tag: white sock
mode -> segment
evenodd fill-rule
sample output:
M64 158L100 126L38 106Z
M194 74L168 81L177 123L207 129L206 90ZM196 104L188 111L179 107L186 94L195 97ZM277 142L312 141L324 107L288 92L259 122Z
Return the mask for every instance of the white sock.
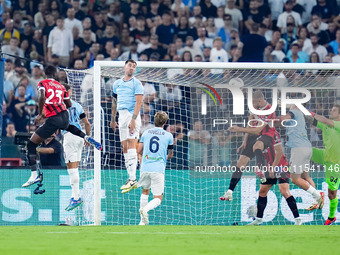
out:
M148 201L149 195L141 194L140 203L140 209L143 209L148 203Z
M129 149L127 154L126 157L126 165L130 180L136 180L136 176L137 160L137 150L135 149Z
M161 200L159 198L155 198L149 202L144 208L145 211L147 212L155 208L161 204Z
M31 171L31 177L29 178L34 178L35 179L38 175L37 171Z
M233 191L229 189L228 188L228 192L231 192L232 195Z
M70 183L72 190L72 197L75 199L73 200L78 200L79 198L79 173L78 168L74 168L72 169L68 169L68 171L70 178Z
M321 196L320 192L310 185L310 186L307 190L307 192L311 194L316 201L318 201L321 197Z

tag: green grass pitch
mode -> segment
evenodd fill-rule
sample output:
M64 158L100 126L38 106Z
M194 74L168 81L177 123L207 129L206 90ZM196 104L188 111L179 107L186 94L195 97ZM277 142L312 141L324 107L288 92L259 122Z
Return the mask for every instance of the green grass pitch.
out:
M121 254L125 255L182 254L188 255L207 254L295 254L301 255L306 254L326 254L334 248L338 251L338 241L340 237L340 226L260 226L256 227L250 226L84 226L80 227L60 226L2 226L0 230L0 255L18 255L25 254L44 255L57 254L90 255Z

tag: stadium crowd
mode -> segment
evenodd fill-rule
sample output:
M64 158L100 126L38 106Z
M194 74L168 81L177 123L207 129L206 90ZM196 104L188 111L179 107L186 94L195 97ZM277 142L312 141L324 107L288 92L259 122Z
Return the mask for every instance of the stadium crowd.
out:
M0 0L0 34L1 48L5 58L5 70L2 137L12 137L15 132L30 132L35 130L34 119L37 114L37 94L36 89L38 82L44 79L43 66L47 64L81 70L92 67L94 60L124 61L128 59L139 61L263 62L322 63L340 63L340 18L337 0L173 0L128 0L124 1L110 0L29 0ZM143 83L145 92L142 111L143 130L151 125L152 117L156 110L170 111L170 124L166 129L175 135L175 143L182 144L178 149L184 156L173 159L175 163L188 165L187 149L190 143L204 153L218 145L222 148L220 154L214 154L213 161L229 164L230 149L227 145L231 137L219 130L210 135L211 127L204 127L205 123L197 121L189 128L189 120L185 118L189 110L187 101L190 93L186 88L165 84L157 84ZM324 102L315 102L316 111L329 108L321 104L330 104L335 95ZM66 73L61 69L58 74L59 81L66 82ZM195 153L190 159L203 160L202 154Z

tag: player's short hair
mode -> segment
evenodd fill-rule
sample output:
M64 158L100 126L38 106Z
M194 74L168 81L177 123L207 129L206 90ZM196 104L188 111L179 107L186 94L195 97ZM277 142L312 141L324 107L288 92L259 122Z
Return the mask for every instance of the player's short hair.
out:
M340 104L335 104L332 106L337 108L339 113L340 113Z
M45 73L47 77L55 77L57 73L57 70L55 66L51 65L47 65L44 70Z
M154 116L154 122L156 127L162 127L167 121L169 117L168 117L167 113L163 111L161 111L157 112Z
M127 61L126 59L125 65L129 63L129 62L132 63L134 63L137 67L137 62L136 61L132 59L128 59Z
M264 100L264 95L260 90L256 90L253 94L253 100Z

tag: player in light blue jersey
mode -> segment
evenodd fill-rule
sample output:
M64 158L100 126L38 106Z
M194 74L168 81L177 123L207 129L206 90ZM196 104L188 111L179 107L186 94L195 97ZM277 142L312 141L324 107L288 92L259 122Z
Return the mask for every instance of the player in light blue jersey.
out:
M125 164L129 177L128 181L121 187L124 193L125 193L132 189L137 187L136 173L137 163L137 151L136 149L139 136L139 132L141 125L140 111L143 99L143 85L138 79L133 76L136 70L137 63L133 60L129 59L125 63L124 69L125 73L124 77L114 82L113 87L113 93L117 96L117 100L114 96L112 100L111 128L115 131L118 126L119 130L120 139L123 149ZM116 122L116 117L117 109L119 113L118 124Z
M141 163L141 167L140 169L141 175L138 184L138 186L143 188L140 201L140 207L139 211L141 215L141 221L139 225L146 225L149 223L148 216L148 212L161 204L163 198L166 160L173 157L173 142L174 140L172 134L164 130L163 128L168 119L168 115L165 112L161 111L155 114L154 119L155 128L149 129L144 132L140 140L138 151ZM155 198L148 203L150 188Z
M67 170L69 174L70 178L70 183L72 190L72 196L68 205L65 210L70 211L82 204L83 202L79 192L79 173L78 169L81 158L82 150L84 145L84 141L81 137L76 136L69 132L63 131L64 136L63 143L65 161L67 165ZM91 126L81 105L73 100L71 100L72 106L68 108L69 116L69 123L75 126L81 130L81 126L80 122L83 122L85 126L86 135L90 136L91 130ZM71 98L72 91L70 85L64 85Z
M309 140L307 135L306 124L304 115L296 105L292 105L290 109L286 115L279 117L280 121L287 120L286 125L290 127L286 127L288 140L286 144L287 147L291 148L290 165L291 180L295 184L312 195L312 196L315 201L306 210L322 209L324 202L324 193L319 191L315 189L315 184L309 174L310 166L310 160L312 156L312 146Z

